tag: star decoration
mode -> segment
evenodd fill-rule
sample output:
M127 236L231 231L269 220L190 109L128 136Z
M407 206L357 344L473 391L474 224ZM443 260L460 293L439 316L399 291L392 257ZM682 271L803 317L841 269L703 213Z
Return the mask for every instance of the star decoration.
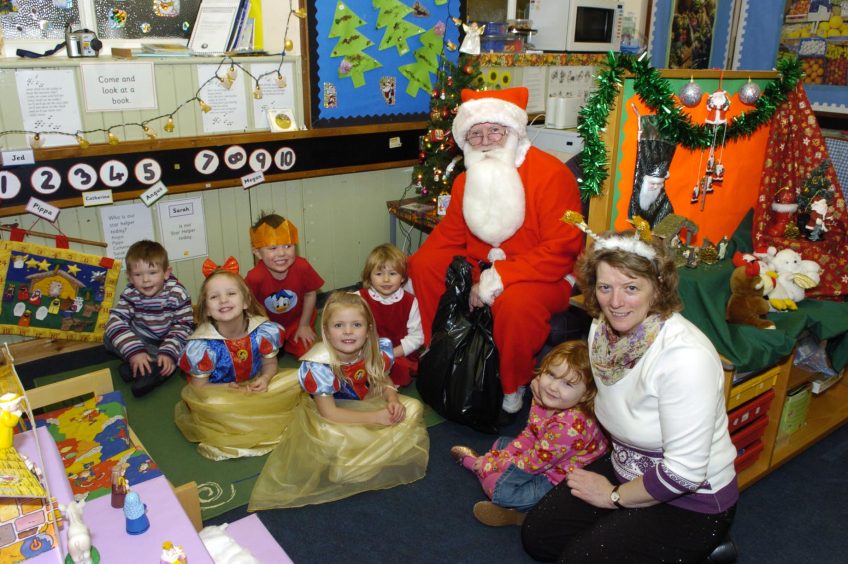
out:
M66 266L68 271L72 276L76 276L79 273L80 269L77 265L73 264L70 264Z
M25 264L29 270L37 267L39 262L34 259L36 258L30 258L29 260L25 262Z
M49 270L50 265L46 259L42 259L42 261L37 264L39 270L44 271L46 271L45 272Z

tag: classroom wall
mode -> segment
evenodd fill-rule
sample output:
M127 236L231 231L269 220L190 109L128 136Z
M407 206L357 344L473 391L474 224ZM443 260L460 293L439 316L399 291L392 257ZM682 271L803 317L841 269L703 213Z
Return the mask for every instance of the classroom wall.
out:
M249 241L249 227L261 210L277 212L291 219L299 229L300 241L298 252L309 260L325 280L323 292L357 283L367 253L375 246L389 240L389 218L385 201L401 198L410 183L411 166L379 171L344 174L261 184L246 192L241 186L170 195L159 202L202 195L206 226L209 257L219 263L231 254L239 260L242 274L246 274L253 262ZM171 110L182 101L192 97L198 86L193 62L157 61L155 71L159 109L147 111L88 113L80 108L84 130L122 123L138 122ZM79 61L65 60L25 62L6 59L0 63L0 131L22 129L22 124L14 73L18 68L67 68L76 66ZM55 226L68 236L104 241L99 208L80 207L63 208ZM162 137L204 137L200 111L193 105L180 111L176 118L177 130L172 134L162 133L161 124L152 124ZM197 295L202 280L200 259L173 262L174 272L193 295ZM25 228L32 226L37 218L28 214L0 217L0 225L16 223ZM7 148L26 148L24 136L9 135L0 139L0 146ZM129 127L117 132L121 139L141 139L143 135L139 128ZM296 79L292 86L297 89L296 100L303 100L298 57L294 57ZM72 244L74 249L95 254L104 254L105 249L97 246ZM55 229L42 220L34 229L51 233ZM155 234L160 234L155 206L152 212ZM47 240L32 236L28 241L43 244L54 244ZM125 287L126 279L122 274L118 289ZM202 59L203 63L218 63L217 59ZM82 105L82 93L77 83L78 97ZM91 143L102 143L104 139L96 139L92 136ZM268 57L256 62L280 60Z

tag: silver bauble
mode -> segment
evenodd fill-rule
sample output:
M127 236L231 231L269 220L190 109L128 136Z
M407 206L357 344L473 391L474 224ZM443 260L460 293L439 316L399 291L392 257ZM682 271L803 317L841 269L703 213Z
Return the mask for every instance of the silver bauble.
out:
M761 90L758 84L749 81L741 87L738 94L741 102L747 105L755 105L761 94Z
M692 80L683 86L680 91L679 97L683 105L691 108L697 106L701 101L703 94L703 92L700 86Z

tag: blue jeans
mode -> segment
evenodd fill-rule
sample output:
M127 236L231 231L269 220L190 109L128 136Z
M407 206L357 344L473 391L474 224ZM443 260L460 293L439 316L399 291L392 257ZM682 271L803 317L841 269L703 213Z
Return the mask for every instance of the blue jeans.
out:
M544 474L531 474L511 464L500 476L493 491L492 502L499 506L524 511L531 509L544 496L554 487ZM509 437L501 437L495 443L493 448L502 449L513 439Z

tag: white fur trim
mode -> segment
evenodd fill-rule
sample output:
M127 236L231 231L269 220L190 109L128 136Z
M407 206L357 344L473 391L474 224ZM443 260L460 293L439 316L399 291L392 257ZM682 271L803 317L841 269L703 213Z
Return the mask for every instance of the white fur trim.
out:
M772 210L782 213L794 213L798 208L798 204L796 203L787 204L783 204L775 202L771 206Z
M525 194L518 171L510 165L492 158L489 166L469 165L466 174L466 187L462 204L463 216L470 231L481 240L493 246L497 246L512 237L523 224L525 217Z
M614 235L609 237L602 237L597 239L593 247L599 250L620 250L638 255L648 260L652 260L656 258L656 250L639 239L631 236Z
M493 247L489 252L487 256L488 262L493 263L499 260L505 260L506 256L505 252L499 247Z
M481 98L467 101L461 104L452 125L452 133L455 141L460 149L464 151L468 132L473 126L482 123L495 123L509 127L515 134L519 140L516 155L516 168L522 164L531 145L527 135L526 125L528 118L526 111L516 105L506 101L495 98Z
M495 299L503 290L503 284L501 279L494 266L482 272L480 277L478 289L480 299L486 304L491 306Z

